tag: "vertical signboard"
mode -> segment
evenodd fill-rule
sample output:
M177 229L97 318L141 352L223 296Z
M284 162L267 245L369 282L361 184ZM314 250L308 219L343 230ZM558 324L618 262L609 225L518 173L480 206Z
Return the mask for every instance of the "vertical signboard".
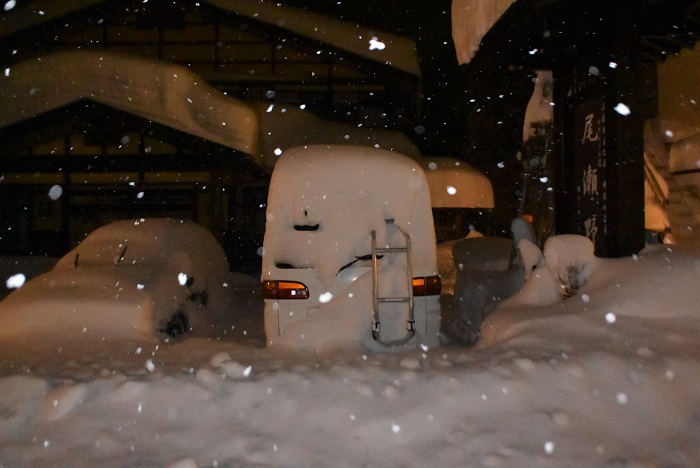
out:
M567 70L558 70L555 81L556 94L558 102L555 108L555 134L560 135L559 155L554 155L555 201L555 220L557 233L580 234L590 239L595 247L595 254L600 257L616 257L630 255L644 248L644 202L643 145L642 127L644 119L651 115L653 100L646 104L644 92L653 87L654 80L634 80L640 71L645 71L642 67L621 71L607 70L603 72L594 67L572 67ZM632 112L625 114L616 113L615 108L621 101L627 103Z
M577 225L575 231L589 238L595 246L596 253L605 251L605 241L608 235L607 176L605 109L605 100L602 95L583 102L575 107L574 114L573 130L575 135L574 146L575 161L574 166L574 191L576 199L575 221Z

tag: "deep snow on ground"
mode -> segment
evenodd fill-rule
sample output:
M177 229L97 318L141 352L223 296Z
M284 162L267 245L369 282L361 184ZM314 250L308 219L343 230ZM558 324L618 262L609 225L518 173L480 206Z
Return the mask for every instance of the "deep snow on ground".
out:
M700 248L658 245L628 259L596 259L589 281L571 298L548 305L524 305L525 298L516 295L500 305L485 321L483 338L474 349L453 345L395 353L373 353L357 350L317 355L265 349L258 278L236 275L235 296L211 329L199 330L188 339L164 343L158 340L134 341L110 338L89 342L78 336L52 336L50 332L3 339L0 345L0 466L379 466L696 466L700 461L700 348L698 344L700 289ZM529 300L545 285L530 281Z

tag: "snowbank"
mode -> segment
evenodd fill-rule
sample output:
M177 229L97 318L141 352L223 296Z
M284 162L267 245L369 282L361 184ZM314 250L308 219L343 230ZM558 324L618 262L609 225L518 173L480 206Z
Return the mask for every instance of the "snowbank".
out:
M650 339L649 335L655 333L659 341L674 340L666 331L685 321L692 330L697 328L698 313L693 304L700 299L700 291L696 288L700 277L700 261L695 257L697 250L671 246L658 245L647 249L638 255L619 259L605 259L591 258L588 262L588 281L567 300L553 299L551 292L551 270L540 274L537 269L521 291L503 303L484 323L484 336L479 346L487 347L498 341L510 340L517 335L522 335L524 339L535 339L529 331L537 330L536 334L541 338L550 333L552 337L564 332L564 327L571 334L571 326L581 326L581 334L592 334L614 338L605 333L604 327L610 326L617 332L624 333L627 325L650 328L644 333L644 339ZM540 327L546 324L552 329Z
M588 282L572 298L549 305L525 305L514 299L495 310L485 322L492 334L474 350L455 346L416 350L398 354L351 353L320 355L275 352L246 341L238 325L228 334L164 344L114 340L86 342L75 336L27 335L16 341L0 340L0 462L5 466L318 466L695 466L700 457L697 429L700 377L699 316L700 252L661 246L630 258L601 260Z

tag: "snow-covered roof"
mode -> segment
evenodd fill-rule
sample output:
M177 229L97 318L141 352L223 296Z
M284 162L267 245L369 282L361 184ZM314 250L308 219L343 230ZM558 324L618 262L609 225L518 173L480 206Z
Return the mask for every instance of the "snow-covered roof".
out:
M17 64L5 69L0 90L0 127L8 126L83 99L89 99L251 155L257 154L258 127L255 112L243 102L227 96L215 89L184 67L111 53L91 51L73 51L51 54Z
M466 64L470 62L479 48L482 39L501 16L516 0L452 0L452 33L459 64Z
M400 132L386 129L366 128L325 120L294 105L255 103L244 102L223 94L186 68L176 65L118 54L89 51L73 51L51 54L23 62L6 69L0 90L0 127L11 125L83 99L95 101L248 154L259 166L271 172L281 151L297 146L312 144L342 144L377 147L401 153L414 158L420 157L420 152L410 139Z
M245 102L225 95L207 84L204 80L181 66L112 53L91 51L72 51L54 53L20 63L6 69L0 89L0 127L8 126L85 99L94 101L248 154L259 167L271 173L280 154L291 147L319 144L348 145L378 148L402 154L420 162L428 174L434 207L493 207L493 197L490 183L485 176L463 162L441 158L424 159L414 143L402 132L380 128L368 128L325 120L295 105ZM458 191L456 196L445 191L449 185Z

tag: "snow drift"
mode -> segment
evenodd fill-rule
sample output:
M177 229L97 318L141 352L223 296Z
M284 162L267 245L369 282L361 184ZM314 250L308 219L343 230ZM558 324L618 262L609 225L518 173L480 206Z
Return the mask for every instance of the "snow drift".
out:
M694 466L700 458L697 424L700 379L699 316L700 252L669 246L658 246L632 258L601 259L587 282L574 296L549 305L523 304L516 295L492 312L484 324L488 333L476 349L453 346L417 349L395 354L344 351L320 356L263 349L264 338L248 343L252 328L239 321L215 335L165 345L107 337L95 342L81 340L81 336L42 334L0 339L0 462L4 466L68 465L73 466L398 466ZM257 300L243 307L251 320L262 320ZM239 277L235 286L258 283Z

